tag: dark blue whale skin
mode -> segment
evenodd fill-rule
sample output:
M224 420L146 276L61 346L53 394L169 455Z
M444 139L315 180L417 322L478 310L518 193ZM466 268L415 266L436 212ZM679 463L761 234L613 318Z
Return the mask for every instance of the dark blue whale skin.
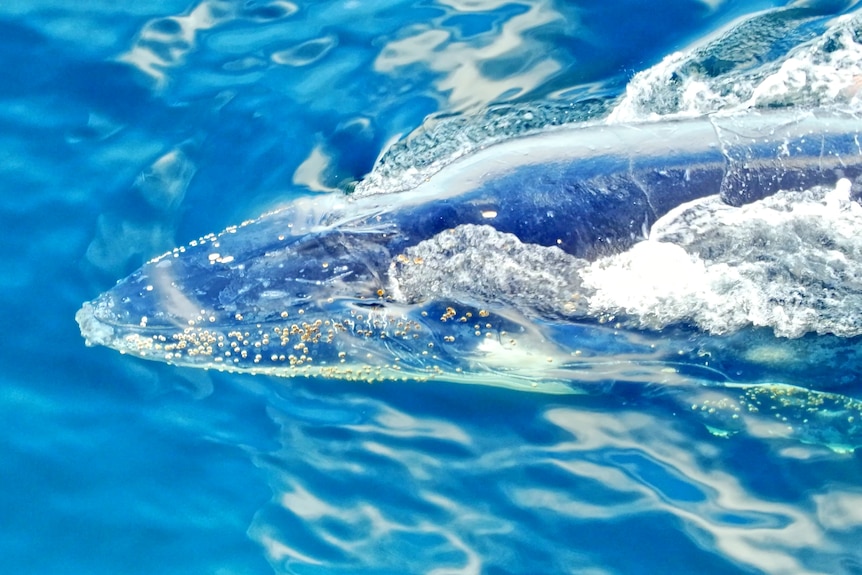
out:
M433 286L420 298L403 296L391 276L400 265L423 265L406 250L447 231L466 226L513 235L520 244L547 247L537 266L554 267L556 249L587 262L626 251L645 238L652 223L680 204L716 194L732 207L746 204L783 190L835 184L839 178L857 179L862 172L859 138L862 122L852 114L790 110L628 125L585 125L564 127L495 144L449 164L414 189L396 193L348 195L332 194L301 198L276 211L155 258L92 302L85 303L76 318L89 345L106 345L127 354L177 365L286 376L317 376L358 380L431 379L502 386L554 393L580 391L594 383L708 383L708 389L745 387L758 382L758 365L736 366L732 376L723 371L721 354L733 354L755 342L790 346L790 357L809 342L780 341L759 329L725 337L709 336L685 325L655 332L619 329L588 316L575 300L567 313L544 312L542 305L522 304L524 293L451 292L436 298ZM816 392L817 381L847 380L845 364L774 366L762 373L787 375L770 399L818 393L846 412L859 408L839 403L847 398ZM857 338L831 338L828 345L841 349L834 358L858 347Z

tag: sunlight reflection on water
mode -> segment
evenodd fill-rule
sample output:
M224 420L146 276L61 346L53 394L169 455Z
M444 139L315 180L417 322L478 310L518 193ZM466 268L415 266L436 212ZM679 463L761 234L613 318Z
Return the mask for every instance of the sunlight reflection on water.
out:
M853 529L852 502L860 498L859 489L833 484L826 493L807 493L786 502L757 493L729 470L722 469L722 444L691 437L690 430L647 413L631 411L601 412L575 407L550 407L525 417L536 417L526 425L550 424L563 432L560 440L529 444L517 429L484 430L467 420L449 421L403 412L368 398L354 397L350 403L364 415L362 424L336 427L303 424L272 409L269 413L282 429L282 450L257 461L267 472L276 496L257 515L250 532L264 547L277 571L294 572L301 565L327 565L329 569L412 570L435 564L441 573L476 573L508 568L519 552L555 550L542 564L549 570L599 568L584 546L599 523L614 525L614 531L637 531L650 523L653 544L676 552L681 565L693 560L699 550L718 555L739 568L774 573L838 573L846 543L840 533ZM389 552L399 550L396 564ZM571 548L570 542L581 538L585 540ZM626 559L616 565L625 572ZM514 520L529 517L525 524Z

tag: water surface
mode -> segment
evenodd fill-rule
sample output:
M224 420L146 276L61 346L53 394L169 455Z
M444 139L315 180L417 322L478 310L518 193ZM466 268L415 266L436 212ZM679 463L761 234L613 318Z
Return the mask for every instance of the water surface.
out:
M12 573L675 573L862 573L860 456L780 438L716 435L652 387L611 386L594 395L561 397L436 382L358 383L267 378L182 370L84 347L73 318L77 308L155 254L258 214L298 195L336 190L365 175L389 143L421 126L431 114L480 114L491 104L614 102L629 88L630 97L615 113L623 119L742 106L758 82L758 64L820 35L849 4L824 2L804 11L773 11L753 24L768 40L712 60L696 51L740 18L784 3L666 1L646 7L639 2L457 1L417 2L140 2L119 9L109 2L66 3L37 0L0 7L0 164L4 310L0 407L0 570ZM658 97L681 94L665 57L678 52L718 78L690 99ZM794 105L842 101L851 92L796 89ZM655 74L632 81L635 73L649 68Z

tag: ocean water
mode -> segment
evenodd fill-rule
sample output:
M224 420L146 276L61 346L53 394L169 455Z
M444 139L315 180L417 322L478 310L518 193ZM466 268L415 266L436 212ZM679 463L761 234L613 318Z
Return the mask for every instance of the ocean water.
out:
M853 2L664 1L655 3L468 0L355 2L149 1L117 8L116 3L33 0L0 4L0 207L4 344L0 350L0 573L588 573L862 573L862 464L856 444L839 450L793 437L739 433L726 437L664 398L660 385L609 387L587 395L556 396L442 382L355 382L274 378L182 369L85 346L73 317L81 304L163 251L252 217L295 197L339 191L367 175L383 152L406 135L454 117L475 130L490 107L546 104L576 120L624 122L756 107L858 107L860 25L842 26L858 15ZM411 161L447 149L440 145L404 156ZM859 386L837 388L845 397L862 397ZM843 368L855 377L862 367L851 362Z

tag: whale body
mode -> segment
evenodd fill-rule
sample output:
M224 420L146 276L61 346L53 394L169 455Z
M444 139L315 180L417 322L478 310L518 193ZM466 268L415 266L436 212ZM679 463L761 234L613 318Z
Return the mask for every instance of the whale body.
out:
M813 396L843 414L859 410L858 403L834 389L861 383L853 368L862 329L861 285L854 274L861 255L840 228L858 223L857 180L862 174L861 119L841 112L785 110L626 125L573 125L517 137L453 161L413 189L397 193L329 194L297 199L282 208L158 256L78 311L76 318L88 345L105 345L128 355L184 366L284 376L316 376L369 381L389 379L440 380L511 387L551 393L579 392L596 382L684 384L700 393L692 406L731 402L737 409L756 399L799 408ZM760 282L765 295L757 306L738 290ZM807 221L823 221L821 211L837 219L812 237ZM707 294L692 281L717 273ZM673 299L676 313L661 308ZM860 431L845 423L844 435Z

